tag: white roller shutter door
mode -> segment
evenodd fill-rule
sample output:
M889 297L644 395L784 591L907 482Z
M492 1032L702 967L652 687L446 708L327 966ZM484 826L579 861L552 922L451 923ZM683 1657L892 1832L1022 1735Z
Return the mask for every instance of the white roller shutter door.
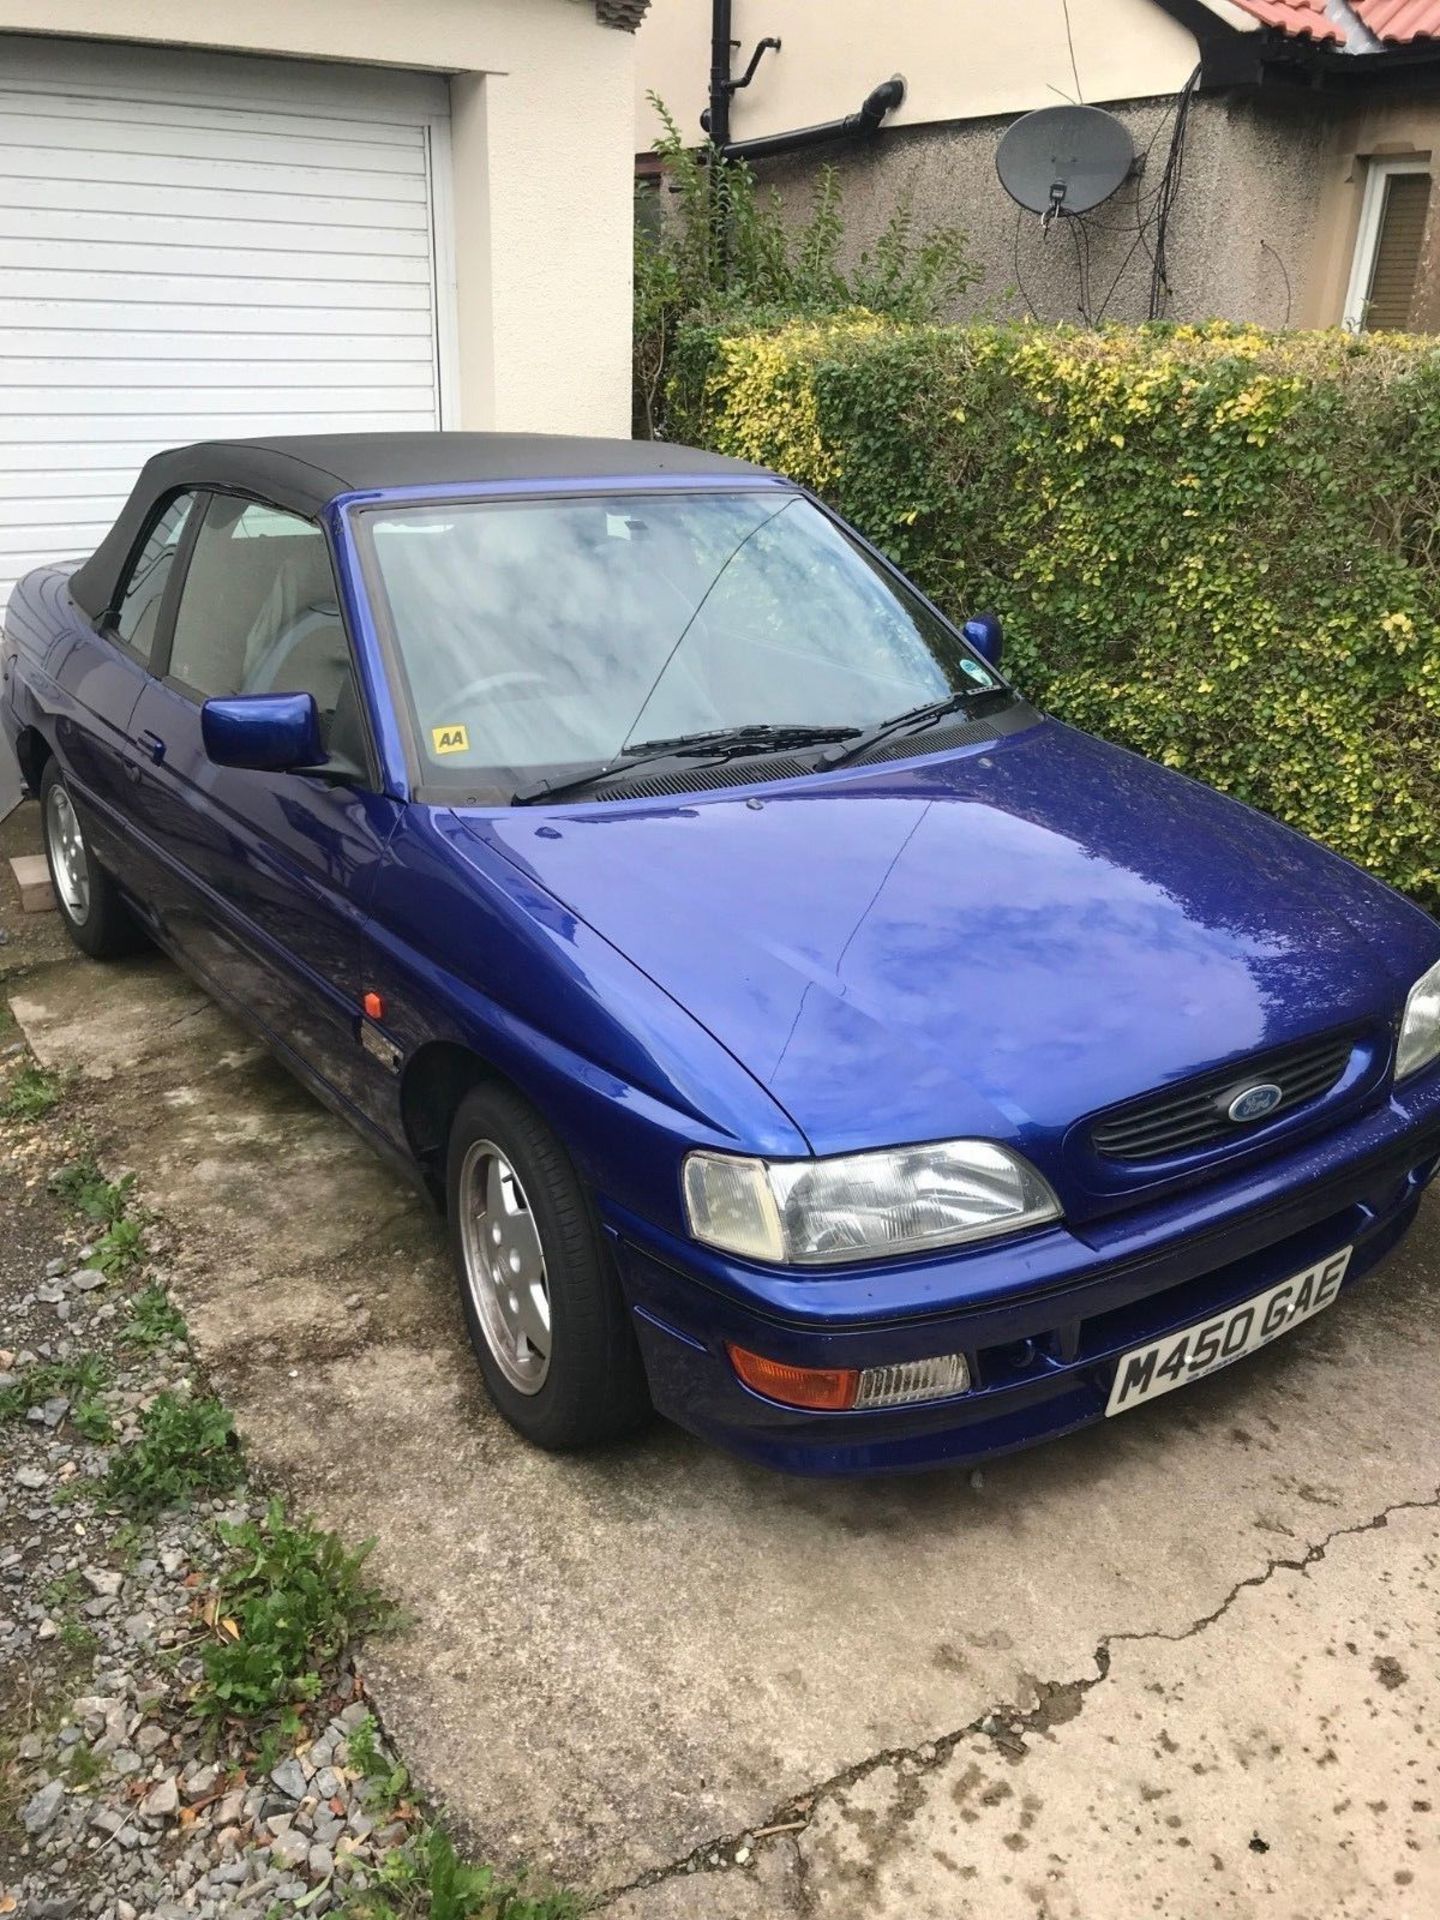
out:
M435 78L146 50L0 41L0 605L14 580L32 565L92 550L151 451L197 439L274 432L431 428L443 424L449 379L447 90ZM0 811L11 774L0 767Z

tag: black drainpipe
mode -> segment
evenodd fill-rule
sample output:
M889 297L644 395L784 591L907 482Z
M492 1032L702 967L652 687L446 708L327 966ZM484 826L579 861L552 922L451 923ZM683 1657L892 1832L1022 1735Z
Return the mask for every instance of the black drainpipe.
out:
M898 74L873 89L857 112L843 118L800 129L734 142L715 140L726 159L747 161L772 157L847 138L870 136L877 132L887 115L900 106L906 95L906 81ZM725 126L728 136L728 95ZM723 0L727 16L729 11L729 0ZM717 14L722 0L716 0Z
M906 85L898 75L874 88L856 113L819 125L739 142L730 140L731 106L734 91L750 83L763 50L780 48L780 41L770 38L760 42L746 74L737 82L732 77L733 39L733 0L712 0L712 28L708 110L701 119L712 145L727 159L758 159L788 153L835 140L872 135L905 97Z
M732 0L712 0L712 37L709 91L709 109L704 123L712 144L723 151L728 147L730 138L731 76L733 47L732 40Z

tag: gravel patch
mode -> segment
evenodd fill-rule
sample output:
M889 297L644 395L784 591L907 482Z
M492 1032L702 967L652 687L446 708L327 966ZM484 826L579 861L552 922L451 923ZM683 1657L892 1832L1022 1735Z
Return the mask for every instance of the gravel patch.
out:
M72 1370L84 1362L101 1385L60 1389L0 1422L0 1648L0 1913L23 1920L221 1920L295 1910L320 1917L372 1883L388 1850L405 1842L420 1817L411 1807L375 1806L350 1749L358 1729L371 1766L387 1773L395 1764L371 1718L361 1676L348 1661L321 1672L321 1693L288 1735L204 1720L193 1705L204 1648L227 1629L216 1603L216 1577L228 1554L218 1526L260 1519L267 1503L248 1487L140 1522L108 1510L98 1487L116 1450L137 1438L143 1413L161 1392L185 1399L204 1389L183 1336L144 1347L127 1335L133 1294L165 1281L166 1239L150 1227L142 1260L123 1273L86 1267L97 1231L47 1192L47 1182L74 1153L50 1120L38 1127L0 1126L0 1179L8 1209L0 1256L0 1393L20 1388L36 1368Z

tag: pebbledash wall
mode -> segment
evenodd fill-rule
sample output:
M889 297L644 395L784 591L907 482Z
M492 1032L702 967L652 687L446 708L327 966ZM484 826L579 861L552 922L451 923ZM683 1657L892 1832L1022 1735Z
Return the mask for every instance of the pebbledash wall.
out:
M983 277L952 315L1078 320L1083 297L1090 317L1141 320L1150 306L1152 225L1139 239L1136 213L1150 207L1168 151L1177 97L1198 60L1198 42L1155 0L1069 0L1068 13L1059 0L946 0L893 0L883 9L847 0L817 10L809 0L734 0L737 71L760 35L778 35L783 49L766 55L751 86L733 97L732 136L737 141L854 113L870 89L897 70L907 81L907 99L876 140L758 162L755 171L799 210L820 163L832 161L844 182L848 244L858 249L878 233L901 194L909 193L920 217L964 227ZM1308 96L1302 88L1201 92L1192 103L1182 169L1167 237L1168 318L1223 317L1271 326L1329 326L1342 321L1368 160L1440 153L1440 99L1431 77L1418 74L1362 96ZM1019 211L998 183L993 160L1001 135L1018 114L1077 96L1119 114L1146 160L1143 172L1094 213L1080 234L1071 222L1043 231L1037 218ZM708 74L709 0L668 0L651 11L637 38L636 152L645 151L657 126L646 94L655 91L696 139ZM1440 329L1440 220L1432 213L1414 325ZM1209 0L1209 13L1241 33L1259 32L1259 22L1224 0Z

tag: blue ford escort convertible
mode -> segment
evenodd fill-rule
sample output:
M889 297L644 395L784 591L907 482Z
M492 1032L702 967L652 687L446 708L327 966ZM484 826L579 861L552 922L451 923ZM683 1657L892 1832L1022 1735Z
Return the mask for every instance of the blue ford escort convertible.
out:
M859 1472L968 1461L1123 1412L1232 1362L1329 1305L1402 1239L1440 1158L1440 927L1340 858L1189 780L1047 719L1005 680L994 618L956 628L825 506L775 474L679 447L459 434L291 439L196 446L156 457L92 559L35 571L14 590L0 654L0 719L41 810L59 908L79 948L103 958L147 936L176 957L314 1090L442 1201L470 1335L493 1402L525 1437L556 1449L607 1439L652 1407L748 1457L803 1472Z

